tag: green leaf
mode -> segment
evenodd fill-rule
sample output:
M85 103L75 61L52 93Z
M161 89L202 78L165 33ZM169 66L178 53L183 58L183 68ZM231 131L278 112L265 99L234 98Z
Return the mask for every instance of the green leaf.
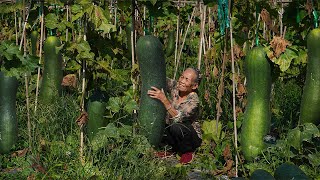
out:
M314 124L310 123L307 123L303 124L303 130L301 134L301 140L304 141L311 142L312 137L320 137L319 129Z
M45 18L45 26L50 29L54 29L58 27L59 22L58 21L59 17L53 13L50 13L46 15Z
M273 60L275 64L279 65L281 71L284 72L290 67L291 62L293 59L298 57L297 53L291 49L289 48L288 47L284 53L280 55L280 57Z
M82 12L82 6L78 5L79 4L75 4L71 6L71 12L75 14Z
M90 51L91 49L91 48L88 42L86 41L82 41L82 42L76 45L76 48L79 53L83 51Z
M202 126L203 134L204 138L207 138L209 140L214 140L216 142L224 138L225 134L226 133L222 132L222 125L220 121L218 124L218 130L217 128L217 124L216 120L207 120L206 122L205 120Z
M113 112L117 112L115 113L119 112L122 106L122 103L120 97L112 97L110 98L109 99L109 103L108 101L109 106L107 107Z
M91 143L93 151L95 152L104 147L108 144L110 138L114 138L116 139L120 138L120 135L118 130L113 123L109 123L106 127L98 131L97 133L93 138Z
M299 57L295 58L294 63L296 65L302 64L306 64L307 62L307 53L305 49L303 49L299 51L298 56Z
M126 125L122 125L122 127L118 128L119 134L122 136L132 136L132 126Z
M319 166L320 166L320 152L317 152L313 154L308 154L308 159L311 165L315 168Z
M116 31L116 26L114 25L103 22L101 24L97 29L97 30L102 31L102 36L103 36L107 33L108 33Z
M287 137L288 142L290 142L289 144L293 147L298 150L301 148L301 132L299 128L300 127L297 127L291 130L289 130Z
M130 101L125 102L124 110L128 113L131 114L133 113L133 110L137 110L138 108L138 104L132 99L128 100Z

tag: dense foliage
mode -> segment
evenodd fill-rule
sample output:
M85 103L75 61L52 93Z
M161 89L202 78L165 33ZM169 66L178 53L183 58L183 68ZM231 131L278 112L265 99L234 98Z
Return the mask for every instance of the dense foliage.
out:
M61 0L29 1L15 3L0 1L0 70L9 76L16 76L19 80L19 90L17 96L18 141L12 149L11 154L0 154L0 178L30 179L187 179L198 172L199 176L210 179L221 176L235 177L237 170L238 176L248 178L258 168L273 174L282 163L296 164L310 179L320 179L320 139L319 126L310 123L299 124L301 97L306 76L307 52L307 34L313 29L317 27L320 4L311 0L305 2L295 1L283 4L277 1L235 0L228 4L224 1L192 1L185 3L168 0L137 0L133 9L132 2L127 0ZM139 93L141 88L140 71L138 67L139 59L132 57L131 30L135 30L133 42L145 34L152 34L160 40L166 53L166 66L167 76L171 78L176 77L187 67L198 67L200 41L204 45L201 50L200 67L203 77L198 91L201 101L201 113L200 120L203 132L203 144L196 153L196 157L193 163L184 167L170 159L158 159L153 156L154 151L146 138L139 133L139 124L137 120L138 105L140 101ZM251 161L244 160L241 145L235 141L235 131L240 134L247 102L246 79L244 72L244 60L249 50L256 45L262 46L268 57L272 73L271 112L271 125L270 130L264 140L267 146L259 155ZM45 37L56 36L61 40L61 46L55 48L56 52L61 52L63 61L63 95L50 104L40 107L36 99L38 74L35 69L43 66L43 51L38 40L36 55L32 53L31 42L31 34L34 30ZM101 128L90 141L86 134L87 109L86 105L89 97L97 91L102 91L107 94L106 109L104 115L105 127ZM237 123L235 128L233 122L233 81L235 86ZM232 22L233 37L231 50L230 27L228 21ZM44 13L44 30L41 34L41 13ZM222 11L228 9L232 18L224 17ZM232 57L236 66L234 77L232 71ZM24 17L28 17L24 33ZM177 38L177 51L173 52ZM236 168L236 155L240 163ZM20 41L24 34L27 41ZM177 23L180 27L176 35ZM221 3L225 3L222 9Z

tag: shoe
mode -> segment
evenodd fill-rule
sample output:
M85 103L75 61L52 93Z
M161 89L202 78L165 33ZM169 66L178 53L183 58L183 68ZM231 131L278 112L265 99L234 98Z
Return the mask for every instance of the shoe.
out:
M193 156L193 152L189 152L182 154L182 155L179 161L180 161L181 164L188 164L192 162L194 154Z
M167 158L172 157L174 153L166 151L158 151L160 152L155 152L154 155L158 158Z

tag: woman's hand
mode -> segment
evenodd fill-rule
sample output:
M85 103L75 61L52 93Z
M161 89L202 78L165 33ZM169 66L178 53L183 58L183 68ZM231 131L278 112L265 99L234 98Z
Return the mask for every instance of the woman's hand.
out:
M152 85L150 90L148 90L147 94L152 98L160 100L161 102L165 102L167 99L163 90L162 88L161 90L153 86Z

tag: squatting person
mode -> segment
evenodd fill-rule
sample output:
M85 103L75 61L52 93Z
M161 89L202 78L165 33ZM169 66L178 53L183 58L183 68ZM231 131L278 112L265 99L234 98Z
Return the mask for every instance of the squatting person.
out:
M172 151L177 153L181 155L180 163L185 164L190 163L193 158L193 152L200 146L202 141L201 136L201 131L200 126L198 121L199 107L199 99L196 91L199 85L201 79L200 74L198 69L192 68L187 68L182 74L179 78L178 82L167 78L167 92L171 95L170 99L167 98L165 93L163 89L159 89L152 86L150 90L147 92L150 97L161 101L167 110L166 127L163 139L168 145L172 146Z

